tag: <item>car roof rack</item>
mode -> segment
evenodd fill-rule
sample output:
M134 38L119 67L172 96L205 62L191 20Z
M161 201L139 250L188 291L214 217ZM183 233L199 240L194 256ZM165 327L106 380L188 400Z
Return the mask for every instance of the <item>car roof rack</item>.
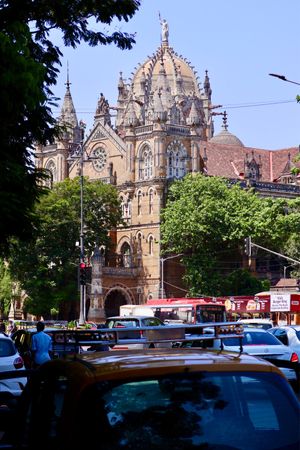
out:
M66 330L60 329L48 331L52 338L52 345L53 351L60 350L73 347L75 354L78 347L87 346L112 346L120 344L150 343L166 343L198 341L213 339L221 339L221 349L224 347L222 343L224 338L235 338L240 339L240 347L242 342L244 328L242 324L235 322L221 322L219 323L209 323L193 325L168 325L164 326L132 327L102 328L95 330L77 330Z

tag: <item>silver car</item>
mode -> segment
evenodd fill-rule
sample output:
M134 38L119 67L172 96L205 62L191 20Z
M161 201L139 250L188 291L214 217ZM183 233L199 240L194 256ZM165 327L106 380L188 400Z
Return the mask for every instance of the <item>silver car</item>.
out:
M296 352L293 351L285 345L268 331L262 329L252 328L244 328L244 336L241 343L243 353L249 354L266 359L279 367L289 381L298 388L299 370L299 358ZM186 346L199 346L219 350L221 347L221 340L218 339L214 340L195 341L191 341L189 345L183 345ZM229 351L240 352L241 350L239 339L229 337L223 339L223 349ZM207 332L209 333L209 328Z
M141 329L139 333L135 332L139 328L167 326L160 319L152 316L114 316L106 319L105 326L107 328L122 328L128 328L128 333L122 333L122 342L113 346L113 349L116 350L139 349L148 348L150 343L145 342L144 333ZM150 347L169 347L169 344L157 344L151 343ZM140 339L142 343L130 343L130 340L138 340Z

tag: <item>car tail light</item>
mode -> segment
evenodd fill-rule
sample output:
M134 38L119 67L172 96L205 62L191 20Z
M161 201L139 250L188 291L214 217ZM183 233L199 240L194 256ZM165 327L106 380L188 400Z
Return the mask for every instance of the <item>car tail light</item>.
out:
M140 330L140 338L144 337L143 336L143 330Z
M14 364L13 362L15 369L19 369L23 368L24 364L24 362L22 358L20 357L18 357L14 360Z
M297 353L295 353L293 352L291 356L291 357L290 361L293 362L294 362L298 363L299 361L299 359Z

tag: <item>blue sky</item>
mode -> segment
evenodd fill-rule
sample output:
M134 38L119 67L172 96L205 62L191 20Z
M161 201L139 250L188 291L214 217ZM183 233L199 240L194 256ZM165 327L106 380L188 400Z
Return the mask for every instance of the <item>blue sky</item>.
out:
M160 44L161 27L159 22L158 11L169 23L169 44L179 54L183 55L195 67L201 82L204 78L205 70L208 70L212 89L212 100L214 104L221 104L228 114L228 129L242 140L245 146L267 149L276 149L292 147L300 145L300 104L296 103L295 96L300 93L300 87L269 76L269 73L284 74L286 78L300 83L300 36L299 32L300 4L299 0L143 0L140 9L129 22L114 22L111 28L136 34L136 43L131 51L121 51L112 45L108 46L90 47L82 44L75 50L62 46L58 31L53 36L53 40L60 48L64 55L57 85L54 89L54 94L62 99L64 95L68 60L72 95L78 118L86 122L88 131L92 126L98 98L102 91L111 106L116 105L118 80L120 71L128 79L136 66L146 60L148 55L152 55ZM221 116L215 116L215 135L221 130ZM53 114L58 115L59 110L55 110Z

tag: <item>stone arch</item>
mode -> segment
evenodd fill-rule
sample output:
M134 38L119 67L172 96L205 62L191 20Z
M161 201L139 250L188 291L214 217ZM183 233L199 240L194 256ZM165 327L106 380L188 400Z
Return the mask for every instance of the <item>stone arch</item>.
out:
M105 317L117 316L120 312L119 309L121 305L128 304L132 304L134 303L132 295L125 286L120 285L116 285L110 289L106 295L104 302Z

